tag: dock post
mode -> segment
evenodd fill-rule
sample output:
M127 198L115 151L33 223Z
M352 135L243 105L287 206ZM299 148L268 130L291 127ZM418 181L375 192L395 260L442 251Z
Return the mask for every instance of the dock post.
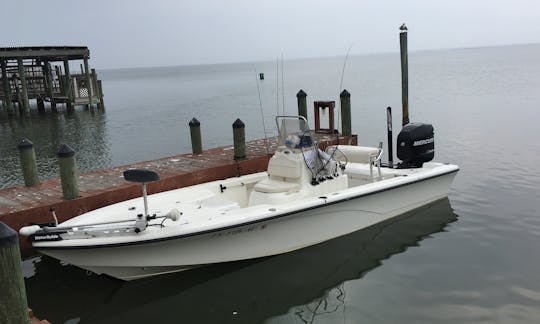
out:
M16 74L13 74L12 79L13 84L14 82L15 87L17 100L17 104L20 115L23 115L24 113L23 108L24 110L21 95L21 91L19 85L19 80Z
M68 58L63 60L65 76L63 77L65 78L64 87L65 93L67 98L66 105L67 110L70 112L74 111L73 101L72 84L71 76L70 73L69 62Z
M234 160L241 160L246 158L246 154L245 131L245 125L240 119L236 119L236 121L232 124L233 130L234 152Z
M52 78L52 73L50 64L47 60L44 63L44 71L46 83L46 96L48 96L50 101L51 109L52 110L56 110L56 104L54 98L54 90Z
M302 89L300 89L296 96L297 96L298 108L298 114L299 116L303 116L307 121L307 103L306 99L307 95Z
M92 92L95 96L97 100L96 105L97 109L101 109L100 94L100 92L98 84L97 76L95 68L91 68L93 69L90 69L90 74L92 85L93 92Z
M403 126L409 123L409 115L408 92L408 70L407 37L407 28L404 23L400 28L400 36L399 34L400 42L401 70L402 82L402 124Z
M201 137L200 122L195 118L193 118L189 123L191 139L192 149L192 153L195 154L201 154L202 152L202 144Z
M60 66L56 65L54 67L55 69L56 77L58 81L59 86L58 89L60 94L63 94L65 91L65 80L62 74L62 72ZM54 107L51 105L52 110L56 112L57 110L57 103L55 98L54 103ZM53 91L54 93L54 89L53 87Z
M11 90L10 87L9 80L7 72L7 65L6 60L2 60L1 63L1 67L2 79L4 94L5 94L4 103L6 110L10 111L12 108Z
M0 307L0 318L2 322L7 324L30 323L25 286L22 274L20 250L17 233L3 222L0 222L0 296L2 296L2 304Z
M36 99L37 103L37 107L39 112L45 112L45 106L44 99L40 97Z
M92 80L90 76L90 74L88 62L88 58L86 57L85 56L83 60L84 64L84 70L86 81L88 93L89 103L89 107L92 108L93 102L93 93L92 89L93 87Z
M348 137L352 136L351 127L351 107L350 94L347 90L343 90L340 95L341 107L342 130L342 135Z
M101 107L98 108L101 108L103 111L105 108L103 97L104 97L102 89L102 82L101 80L97 80L97 86L99 95L99 99Z
M60 173L63 197L68 200L75 199L79 197L78 179L78 171L76 166L75 157L75 151L71 147L66 144L63 144L57 153L60 169Z
M29 110L30 108L27 89L27 85L24 67L22 58L17 58L18 66L19 78L21 82L21 86L22 96L21 98L22 102L22 107L25 114L29 114Z
M37 169L36 156L34 146L32 142L28 138L23 138L20 142L17 147L19 151L20 155L20 160L23 174L24 178L25 186L31 186L38 185L39 181Z

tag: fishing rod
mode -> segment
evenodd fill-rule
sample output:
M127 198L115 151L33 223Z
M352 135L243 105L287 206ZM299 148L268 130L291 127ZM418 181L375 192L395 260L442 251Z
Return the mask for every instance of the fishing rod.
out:
M257 87L259 103L261 116L264 134L265 144L265 146L267 154L268 156L270 153L268 143L268 139L266 129L264 117L262 100L261 99L261 93L259 84L259 80L257 78L257 72L255 69L255 79Z
M349 54L354 44L355 43L351 43L346 53L342 69L340 82L339 91L340 95L343 89L343 84L344 74L346 66L348 60ZM340 108L338 111L338 117L337 115L338 123L338 129L342 128L341 127L341 123L340 112L342 108L341 105L341 101L340 103Z

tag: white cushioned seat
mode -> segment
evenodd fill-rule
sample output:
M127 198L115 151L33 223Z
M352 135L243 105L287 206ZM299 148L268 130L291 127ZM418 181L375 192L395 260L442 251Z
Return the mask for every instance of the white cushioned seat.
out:
M299 187L298 183L292 182L287 182L278 180L268 179L260 181L254 186L254 190L259 192L272 193L286 192L297 189Z
M326 153L332 156L332 153L334 159L342 162L361 163L370 163L370 157L375 158L379 153L379 149L375 147L367 147L347 145L339 145L337 150L333 153L336 146L330 146L326 148Z
M274 155L270 160L268 166L267 171L269 175L277 177L296 179L301 177L302 167L301 162L293 157L281 152Z

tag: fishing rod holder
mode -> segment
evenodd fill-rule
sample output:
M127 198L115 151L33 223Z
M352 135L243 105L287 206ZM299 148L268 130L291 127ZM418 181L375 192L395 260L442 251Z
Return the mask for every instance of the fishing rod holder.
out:
M336 134L339 132L334 127L334 117L335 101L314 101L314 106L315 128L316 133ZM328 108L328 120L329 124L327 129L321 128L321 118L320 114L322 109L323 113Z

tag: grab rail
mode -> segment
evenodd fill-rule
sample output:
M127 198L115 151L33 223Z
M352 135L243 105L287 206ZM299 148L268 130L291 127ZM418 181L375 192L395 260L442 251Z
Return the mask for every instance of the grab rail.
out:
M373 180L373 165L376 163L378 170L378 178L380 179L382 178L381 165L381 159L383 152L383 147L382 149L383 143L384 142L380 142L379 145L378 150L379 150L377 155L376 156L372 155L370 155L370 164L369 162L370 168L370 176Z

